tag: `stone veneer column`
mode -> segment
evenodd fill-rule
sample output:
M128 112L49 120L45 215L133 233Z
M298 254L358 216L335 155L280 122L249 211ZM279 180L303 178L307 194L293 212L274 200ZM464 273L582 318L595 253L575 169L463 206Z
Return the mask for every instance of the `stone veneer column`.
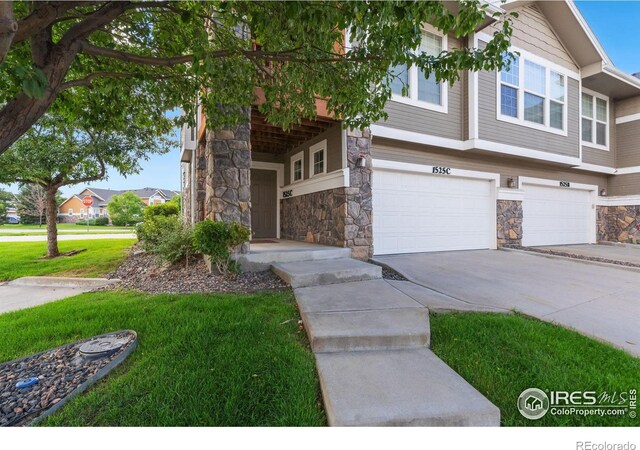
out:
M523 214L522 201L512 200L497 200L497 241L499 246L522 246L522 228Z
M207 131L206 142L206 165L207 169L206 186L205 217L218 221L231 222L237 222L250 229L251 225L251 205L250 182L251 153L250 138L250 122L229 128ZM249 252L249 243L247 242L241 247L241 253ZM247 108L247 117L251 114Z
M372 215L372 180L371 135L369 130L359 130L347 129L347 166L350 171L350 187L345 188L346 206L346 216L344 220L344 234L345 246L352 248L354 258L366 260L373 256ZM364 168L357 167L357 162L360 157L365 157L366 163Z
M195 223L202 221L205 217L205 209L207 173L206 145L202 143L199 143L195 153L194 163L195 165L195 190L194 217Z

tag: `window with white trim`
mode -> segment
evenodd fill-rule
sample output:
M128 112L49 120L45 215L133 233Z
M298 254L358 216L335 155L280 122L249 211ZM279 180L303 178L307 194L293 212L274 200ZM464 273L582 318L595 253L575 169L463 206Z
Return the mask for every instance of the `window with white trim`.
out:
M302 181L304 178L304 150L291 157L291 183Z
M410 104L446 113L447 106L446 95L446 86L442 83L436 81L435 74L432 73L427 77L424 71L420 70L415 66L407 67L407 64L391 67L390 71L394 76L391 83L392 96L392 100ZM416 51L422 53L432 56L438 56L446 47L447 37L428 31L423 30L422 33L421 43Z
M605 97L592 92L582 92L581 101L581 114L582 140L584 144L598 148L604 149L608 149L608 99Z
M567 79L566 75L548 67L541 62L533 61L525 56L514 56L509 65L504 67L498 75L498 118L523 125L555 132L566 132L566 113Z
M323 174L327 172L326 150L328 141L324 140L320 142L311 146L309 150L309 177L312 177Z
M80 217L84 217L84 208L81 208L80 211Z
M69 208L68 211L68 215L71 216L73 215L73 209Z

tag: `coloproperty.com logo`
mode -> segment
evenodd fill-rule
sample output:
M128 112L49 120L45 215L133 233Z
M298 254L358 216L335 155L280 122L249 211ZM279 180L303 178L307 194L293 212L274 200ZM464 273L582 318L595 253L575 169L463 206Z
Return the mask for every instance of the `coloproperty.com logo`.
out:
M525 418L533 420L541 419L547 414L559 416L571 415L590 416L614 416L636 418L637 412L637 389L631 389L627 391L615 392L579 391L545 391L535 388L529 388L522 392L518 399L517 405L520 412Z

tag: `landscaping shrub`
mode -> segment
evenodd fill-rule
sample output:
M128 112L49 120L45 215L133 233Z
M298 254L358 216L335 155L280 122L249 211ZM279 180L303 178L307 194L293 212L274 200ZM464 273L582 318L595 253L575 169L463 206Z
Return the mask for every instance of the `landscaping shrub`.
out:
M210 257L212 265L216 267L221 274L226 274L230 272L238 273L238 266L231 258L232 254L236 253L240 245L249 240L250 234L250 230L236 222L228 223L208 219L196 224L194 232L194 241L197 250Z
M179 204L171 203L165 203L151 206L145 208L143 216L145 221L157 216L178 216L180 212Z
M88 223L89 226L104 226L108 225L109 221L109 219L105 217L97 217L99 218L89 220ZM75 223L76 225L81 226L87 226L87 220L85 219L80 219L79 221Z
M91 226L95 226L96 224L96 220L92 219L91 219L87 221L87 219L80 219L79 221L75 223L78 226L87 226L87 225Z
M155 255L159 261L173 264L184 260L187 266L190 258L196 253L193 238L193 229L183 223L178 214L179 210L173 205L162 204L145 208L144 221L136 227L136 233L144 250Z
M106 217L99 217L95 219L95 225L98 226L107 226L109 222L109 219Z

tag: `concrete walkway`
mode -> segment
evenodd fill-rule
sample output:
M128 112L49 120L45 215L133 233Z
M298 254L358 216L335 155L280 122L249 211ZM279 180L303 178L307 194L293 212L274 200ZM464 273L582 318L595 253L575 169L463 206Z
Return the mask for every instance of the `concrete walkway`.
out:
M579 245L563 245L536 247L542 250L547 250L565 253L577 256L599 258L606 260L625 262L640 265L640 245L633 245L629 244L625 245L605 244L583 244Z
M58 234L58 241L88 240L105 239L132 239L136 238L136 234L132 233L120 233L98 234L84 233L86 234ZM36 235L34 236L0 236L0 242L47 242L47 235Z
M640 275L637 270L610 265L606 267L567 258L550 258L537 253L488 250L426 253L386 256L376 258L417 284L468 304L505 310L515 310L534 317L570 328L623 349L635 356L640 356L640 330L638 326L640 315Z
M9 282L0 284L0 314L8 312L32 307L73 296L119 281L100 278L78 278L56 277L24 277Z
M422 303L401 291L401 287L382 280L381 267L346 258L324 260L276 263L272 270L295 287L294 292L316 361L328 423L333 426L499 426L501 413L497 408L429 350L430 335L428 310L424 303L435 302L446 303L447 299L424 288L420 290Z

